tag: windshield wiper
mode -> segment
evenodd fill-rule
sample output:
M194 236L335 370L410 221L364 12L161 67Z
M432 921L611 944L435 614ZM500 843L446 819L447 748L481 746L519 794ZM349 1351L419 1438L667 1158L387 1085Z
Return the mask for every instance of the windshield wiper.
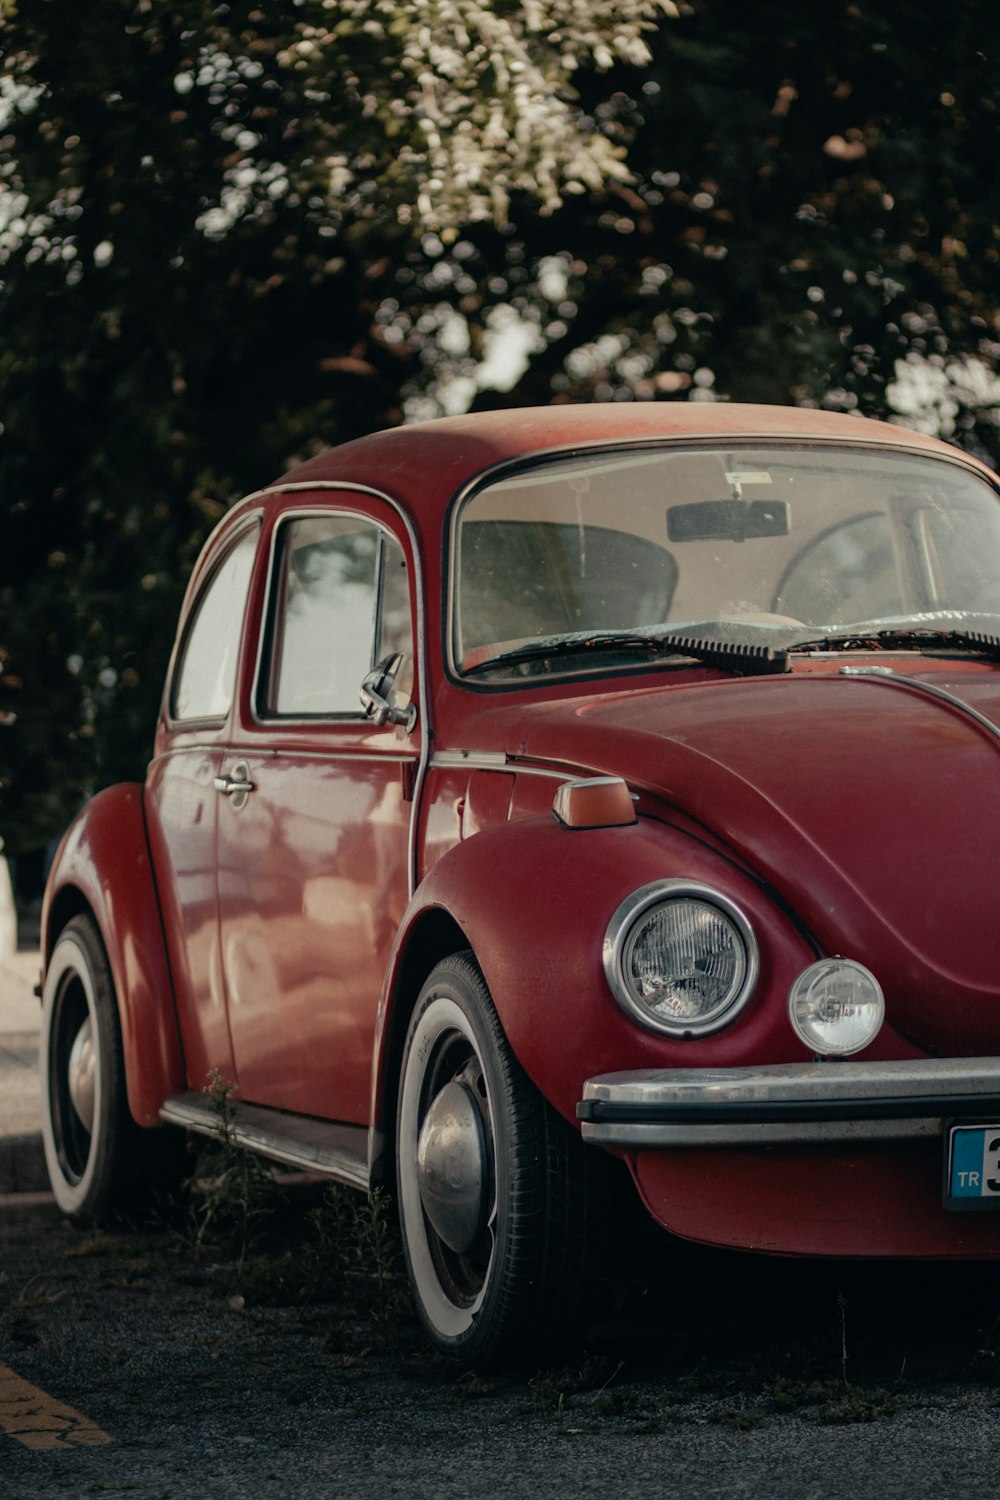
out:
M1000 661L1000 637L987 633L959 630L943 630L930 627L909 627L872 631L856 630L793 643L785 648L788 652L857 650L862 651L889 651L915 648L972 650Z
M690 657L701 663L738 675L767 675L788 671L788 652L766 646L706 640L699 637L661 633L596 632L583 633L540 641L491 656L464 669L464 675L471 676L505 666L596 651L621 650L640 650L659 657Z

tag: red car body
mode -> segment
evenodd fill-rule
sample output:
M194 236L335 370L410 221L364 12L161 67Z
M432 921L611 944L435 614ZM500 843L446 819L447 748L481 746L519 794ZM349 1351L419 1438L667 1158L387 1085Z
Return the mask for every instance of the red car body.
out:
M210 1127L202 1094L211 1073L235 1084L250 1145L365 1187L389 1179L400 1148L397 1121L415 1003L438 964L470 954L492 999L505 1047L587 1155L621 1159L648 1210L669 1232L709 1244L818 1255L974 1257L1000 1254L1000 1216L945 1207L941 1182L950 1122L1000 1122L1000 931L996 919L996 831L1000 823L1000 671L985 610L923 610L908 637L897 610L826 649L789 640L783 598L810 599L791 563L754 639L769 668L727 661L732 628L719 652L628 660L546 658L536 673L521 628L493 644L455 645L479 581L455 595L463 504L513 474L495 535L509 551L531 518L515 491L550 464L557 475L603 455L720 454L732 507L781 485L741 453L808 454L818 492L843 462L919 463L999 506L993 474L935 439L856 418L786 409L673 403L496 412L380 432L318 456L233 508L216 530L191 579L146 784L100 792L67 834L50 880L43 922L49 962L68 923L84 914L98 931L117 1005L128 1110L137 1125ZM300 587L281 559L289 517L312 539L333 516L374 527L384 570L404 559L414 673L396 723L361 713L265 712L282 591ZM753 933L754 983L728 1019L704 1032L640 1021L609 985L609 921L631 893L667 880L721 895ZM789 1023L789 992L810 965L840 956L861 963L882 986L886 1019L859 1052L819 1057ZM247 537L246 600L230 699L220 714L178 711L178 685L202 596L239 537ZM804 506L801 481L781 519L758 509L754 523L782 541L737 537L718 508L675 520L674 557L719 519L718 554L789 545ZM87 1156L66 1166L56 1108L47 1130L53 1179L70 1213L94 1206L79 1193ZM861 590L852 541L874 523L862 508L848 540L812 525L809 546ZM927 543L906 576L932 572L944 547ZM445 1348L468 1340L432 1315L428 1326ZM920 508L920 525L940 544L936 497ZM901 480L884 505L890 521L914 488ZM323 566L323 541L303 546L304 565ZM476 1287L451 1299L475 1305Z

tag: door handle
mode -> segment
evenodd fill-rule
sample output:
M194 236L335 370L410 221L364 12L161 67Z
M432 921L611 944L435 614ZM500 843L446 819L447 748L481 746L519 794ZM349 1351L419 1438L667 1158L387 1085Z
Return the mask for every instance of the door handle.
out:
M230 798L234 809L239 810L245 805L250 793L255 790L255 784L250 778L249 764L242 761L235 764L230 775L225 774L215 777L213 783L215 790Z

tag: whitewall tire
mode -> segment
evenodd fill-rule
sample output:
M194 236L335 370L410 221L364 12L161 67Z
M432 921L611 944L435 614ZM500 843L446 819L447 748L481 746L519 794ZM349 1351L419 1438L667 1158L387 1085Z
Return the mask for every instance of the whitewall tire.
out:
M397 1191L404 1248L416 1310L436 1347L478 1366L535 1359L583 1335L586 1297L604 1235L603 1192L606 1158L584 1146L577 1133L546 1103L513 1056L482 975L469 953L439 963L422 989L408 1027L401 1068L396 1135Z
M40 1052L43 1144L52 1191L60 1208L74 1219L85 1221L141 1211L153 1191L179 1175L184 1141L172 1132L140 1129L129 1113L118 1010L111 973L97 927L89 916L80 915L71 920L57 939L45 975Z

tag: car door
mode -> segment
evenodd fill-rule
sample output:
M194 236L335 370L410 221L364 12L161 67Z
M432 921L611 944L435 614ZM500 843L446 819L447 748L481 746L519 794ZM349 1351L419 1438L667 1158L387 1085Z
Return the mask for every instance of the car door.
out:
M236 1071L230 1043L218 939L216 867L216 829L219 799L216 782L221 770L234 700L248 596L261 527L259 515L253 515L221 541L182 622L154 756L147 775L145 802L148 830L189 1082L194 1089L204 1087L213 1068L230 1081Z
M217 840L220 950L236 1076L244 1101L347 1122L367 1123L376 1013L388 955L408 897L408 847L421 729L408 723L375 725L362 711L361 682L380 660L398 655L393 692L410 707L414 639L409 567L402 543L388 522L392 513L361 514L352 495L337 510L326 493L316 505L303 502L276 523L271 539L271 576L254 681L223 758Z

